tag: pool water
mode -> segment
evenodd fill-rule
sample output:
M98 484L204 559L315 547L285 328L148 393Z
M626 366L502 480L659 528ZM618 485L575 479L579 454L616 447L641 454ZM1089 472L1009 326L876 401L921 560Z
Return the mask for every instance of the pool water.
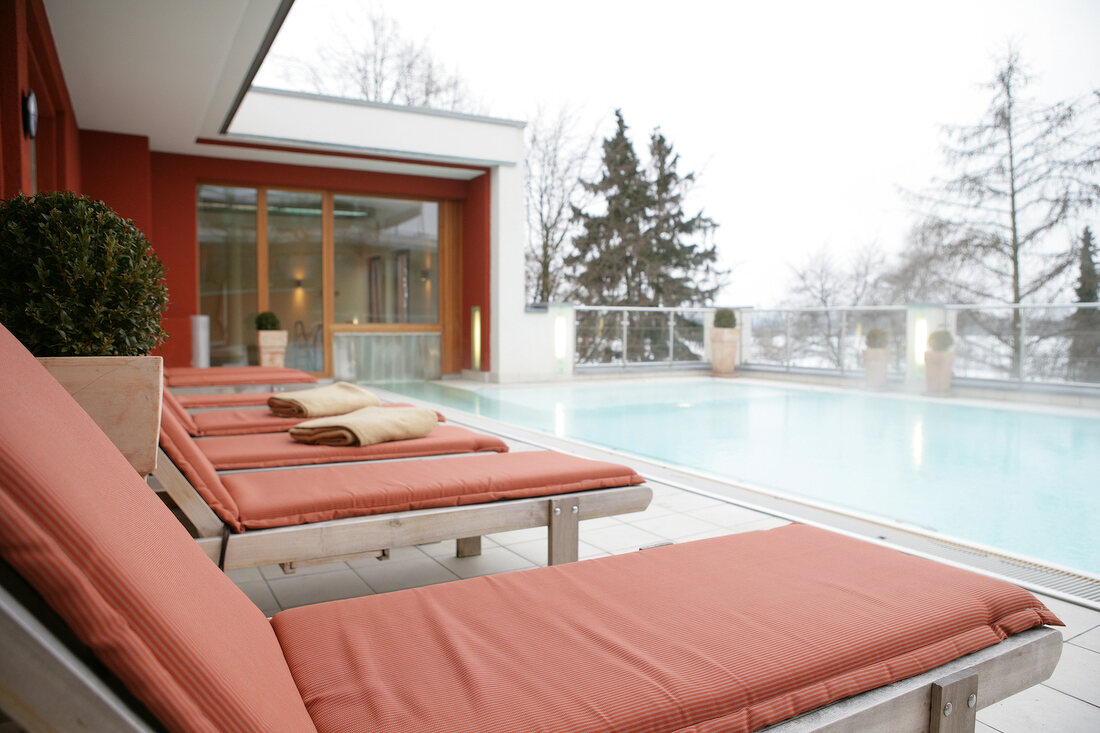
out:
M510 423L713 474L749 486L804 498L1094 574L1100 574L1100 416L976 406L970 403L701 378L599 382L533 387L486 387L473 392L435 383L405 383L386 386L394 391Z

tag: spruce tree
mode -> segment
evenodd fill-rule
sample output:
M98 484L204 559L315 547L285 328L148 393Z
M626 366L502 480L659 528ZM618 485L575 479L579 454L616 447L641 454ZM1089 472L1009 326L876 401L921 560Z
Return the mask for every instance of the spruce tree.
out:
M621 111L616 110L617 127L615 134L603 142L602 173L598 182L581 182L586 191L607 204L603 214L589 214L574 206L573 212L583 231L573 241L574 252L566 259L574 289L574 298L583 304L616 305L647 305L642 289L640 263L644 261L645 240L644 235L647 228L647 210L651 204L650 191L632 144L626 134L627 129Z
M650 145L650 160L652 203L645 239L647 243L643 271L648 277L645 289L653 304L662 306L701 305L710 301L718 290L716 269L717 252L713 244L709 247L693 242L697 234L706 237L717 225L700 212L689 218L683 210L683 199L694 178L693 172L683 176L676 171L679 158L659 129L652 133Z
M1100 382L1100 308L1078 308L1072 318L1072 339L1070 347L1070 377L1079 381ZM1100 295L1100 284L1095 263L1096 250L1091 229L1086 225L1081 235L1079 246L1079 279L1075 291L1078 303L1097 303Z
M705 246L706 238L717 225L700 213L688 217L682 202L695 176L678 173L678 157L658 129L651 134L649 165L643 169L629 137L621 110L617 110L615 135L603 141L602 171L599 181L581 183L595 202L605 204L605 211L595 215L574 206L574 218L582 231L573 241L574 251L565 261L573 288L572 298L586 305L674 307L707 304L718 290L717 252L715 246ZM668 358L670 340L669 315L640 312L614 313L586 312L578 320L580 361L605 361L625 356L630 361L660 361ZM684 316L676 316L673 345L677 357L689 358L703 347L700 340L685 340ZM701 333L702 320L685 330ZM622 343L625 331L628 343Z

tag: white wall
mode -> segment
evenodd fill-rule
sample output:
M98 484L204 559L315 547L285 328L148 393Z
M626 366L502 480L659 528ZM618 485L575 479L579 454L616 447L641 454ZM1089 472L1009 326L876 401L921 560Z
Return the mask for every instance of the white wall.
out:
M491 342L490 380L498 382L515 382L547 380L567 376L560 367L563 360L555 356L555 322L560 315L556 311L525 313L525 258L526 236L524 197L524 141L521 129L510 135L509 153L518 164L514 166L497 166L492 169L491 186ZM572 309L567 315L569 333L572 333ZM569 346L571 354L572 339L570 335ZM571 368L572 357L567 361Z

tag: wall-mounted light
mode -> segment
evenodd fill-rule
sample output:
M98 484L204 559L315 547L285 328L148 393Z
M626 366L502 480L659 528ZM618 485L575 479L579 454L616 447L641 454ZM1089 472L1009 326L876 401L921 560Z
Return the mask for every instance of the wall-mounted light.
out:
M426 282L430 279L431 273L431 269L423 269L420 273L420 278L421 282Z
M32 139L36 137L39 113L36 95L33 90L29 90L22 98L22 118L24 131L27 137Z
M295 282L295 287L299 289L303 287L303 280L301 279L296 279Z
M471 310L471 368L475 371L481 371L481 310L480 306L474 306Z
M914 362L919 365L924 365L924 354L927 349L928 329L928 321L924 318L919 318L914 325L913 352Z

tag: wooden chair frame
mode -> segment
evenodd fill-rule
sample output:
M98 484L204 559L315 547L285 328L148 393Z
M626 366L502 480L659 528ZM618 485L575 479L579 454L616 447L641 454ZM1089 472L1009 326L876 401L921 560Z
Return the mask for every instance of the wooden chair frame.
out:
M559 564L578 560L579 521L645 510L652 499L652 490L644 484L563 494L373 515L230 534L223 567L230 569L279 564L288 572L296 566L337 561L372 554L380 556L391 548L457 539L457 554L462 557L480 554L481 535L537 527L548 527L548 564ZM161 448L153 476L195 529L198 543L215 562L219 560L224 524Z

